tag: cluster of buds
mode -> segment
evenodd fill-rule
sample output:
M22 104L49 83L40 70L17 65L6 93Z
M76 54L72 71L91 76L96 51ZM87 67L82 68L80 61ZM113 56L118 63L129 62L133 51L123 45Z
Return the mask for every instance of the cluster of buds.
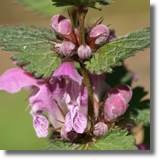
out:
M86 33L86 39L85 43L81 44L80 43L80 31L79 27L78 27L74 29L69 19L67 19L61 15L55 15L51 20L50 27L51 25L52 30L60 36L63 40L61 41L57 39L53 40L57 43L56 44L54 48L51 48L56 51L61 55L65 57L71 57L74 55L78 55L79 58L83 59L87 59L91 57L91 55L95 53L97 47L107 42L107 41L109 37L109 28L104 25L98 24L100 25L96 25L97 23Z

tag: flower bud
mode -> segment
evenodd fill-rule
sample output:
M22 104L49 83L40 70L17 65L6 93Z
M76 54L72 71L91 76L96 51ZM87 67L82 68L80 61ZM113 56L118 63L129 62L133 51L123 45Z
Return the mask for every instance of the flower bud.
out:
M86 59L90 57L92 53L92 52L89 46L85 44L82 44L78 49L77 53L78 51L78 56L82 59Z
M128 104L123 97L122 97L118 95L114 95L116 96L112 96L107 99L105 103L104 112L105 119L109 120L110 121L117 118L118 117L124 114L128 106Z
M119 84L121 85L118 85L109 92L109 97L116 96L118 95L124 98L127 103L131 100L132 95L132 91L130 87L129 86L124 84Z
M64 141L72 141L76 139L78 135L76 132L72 131L68 132L67 133L66 128L64 125L61 130L61 136Z
M94 126L93 133L95 136L100 137L104 135L108 132L108 127L105 123L101 122L98 123Z
M109 35L109 31L108 27L107 27L104 25L98 25L92 29L90 33L90 37L95 37L96 38L95 43L95 44L99 44L98 45L105 42L107 39Z
M66 41L62 43L60 47L60 53L65 56L68 57L74 56L73 55L75 52L75 46L76 48L75 44L69 41Z
M70 21L71 20L67 19L61 15L57 15L53 16L53 18L51 19L51 23L50 24L53 30L59 33L67 35L68 34L71 32L71 28Z

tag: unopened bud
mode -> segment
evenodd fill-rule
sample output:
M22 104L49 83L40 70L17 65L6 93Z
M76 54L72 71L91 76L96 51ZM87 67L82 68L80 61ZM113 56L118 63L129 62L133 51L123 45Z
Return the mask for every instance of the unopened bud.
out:
M75 52L75 46L76 48L75 44L69 41L66 41L62 43L60 47L60 53L65 56L68 57L74 56L73 55Z
M98 123L94 126L93 133L95 136L100 137L104 135L108 132L108 127L105 123L101 122Z
M71 32L71 28L70 21L71 20L67 19L61 15L57 15L53 16L53 18L51 19L51 23L50 24L52 29L57 32L63 34L67 35L68 34Z
M109 36L109 31L108 27L107 27L104 25L98 25L92 29L90 33L90 37L97 37L96 41L95 39L95 44L100 44L105 42Z
M86 59L90 57L92 53L92 52L89 46L85 44L82 44L78 49L77 53L78 51L78 56L82 59Z
M72 131L68 132L67 133L66 128L64 125L61 130L61 138L65 141L72 141L76 139L78 135L76 132Z
M132 91L130 87L129 86L124 84L119 84L121 85L118 85L109 92L109 97L116 96L118 95L124 98L127 103L131 100L132 95Z
M108 121L115 119L124 114L128 106L128 104L124 99L124 98L118 95L116 96L110 97L106 100L104 109L104 113L105 119L110 120Z

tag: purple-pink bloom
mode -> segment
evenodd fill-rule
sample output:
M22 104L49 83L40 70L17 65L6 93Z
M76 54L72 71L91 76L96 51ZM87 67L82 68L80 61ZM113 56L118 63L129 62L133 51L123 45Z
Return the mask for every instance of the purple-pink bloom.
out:
M101 122L99 122L94 126L93 130L93 134L98 137L100 137L104 135L108 132L108 127L105 123Z
M70 20L68 19L67 19L61 15L56 15L52 17L50 24L51 28L55 31L62 34L69 34L71 30Z
M109 35L109 30L107 26L101 24L99 25L98 25L92 29L90 33L90 37L95 37L96 38L95 43L95 44L99 44L104 43L107 39Z
M48 131L49 123L47 117L43 113L43 111L47 111L49 116L50 121L55 129L62 128L64 125L67 126L67 124L72 123L72 128L78 133L83 133L85 128L86 128L87 122L88 103L88 99L87 90L82 83L82 78L74 67L72 63L67 62L62 64L56 72L55 71L50 80L38 80L34 78L31 74L21 69L11 69L5 72L0 78L0 90L4 90L10 93L15 93L20 91L22 87L34 86L36 87L29 97L29 104L32 109L30 113L33 118L33 125L35 130L38 137L45 137L48 135ZM70 104L77 106L77 110L75 110L75 114L71 114ZM65 122L65 115L70 113L71 117L69 121ZM66 99L66 95L70 98L70 102Z
M18 92L22 89L21 88L29 86L33 86L37 87L31 94L28 99L29 99L32 110L30 113L32 115L33 119L33 123L36 133L38 137L46 137L48 134L48 126L49 126L47 118L44 114L42 114L43 111L47 111L51 121L52 125L56 128L60 125L62 126L62 124L56 120L62 121L60 120L64 119L57 105L52 97L52 95L47 83L48 82L36 80L31 74L21 69L11 69L7 71L0 77L0 90L4 90L10 93L14 93Z
M69 57L73 56L76 52L75 51L76 47L75 44L69 41L67 41L63 42L60 46L60 50L59 48L61 54L67 57Z
M87 89L82 82L83 77L80 76L77 71L74 67L72 63L66 62L62 64L54 73L51 80L51 83L55 83L53 82L58 79L59 80L63 83L64 79L68 81L66 85L60 85L64 87L62 87L57 90L56 93L60 94L59 96L61 97L59 101L58 100L59 106L61 106L64 108L61 110L70 111L68 112L69 113L65 112L66 115L65 120L66 131L71 131L72 129L76 131L78 133L83 133L87 125L88 102L88 96ZM63 94L60 93L64 92L63 93ZM62 100L63 98L63 102ZM65 105L64 103L65 101Z
M86 59L91 57L92 53L91 49L88 45L84 44L83 44L80 46L79 47L77 51L79 57L83 59Z
M105 119L110 120L111 120L115 119L124 114L126 110L128 107L128 103L131 99L132 95L132 91L130 87L129 86L124 84L119 84L121 85L118 85L109 92L108 99L105 101L104 114Z

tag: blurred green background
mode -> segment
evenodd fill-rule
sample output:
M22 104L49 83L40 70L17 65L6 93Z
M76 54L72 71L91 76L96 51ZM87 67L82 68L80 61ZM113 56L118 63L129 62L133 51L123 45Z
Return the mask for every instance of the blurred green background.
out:
M0 150L45 150L48 144L49 135L47 138L37 138L37 137L33 128L33 118L29 115L30 107L27 111L23 111L28 107L28 101L29 100L25 101L31 92L23 89L20 92L12 95L4 91L0 91ZM130 32L139 30L145 27L150 26L150 0L116 0L112 5L103 7L101 12L90 8L86 18L86 26L92 24L99 18L103 16L105 20L102 23L106 25L111 24L110 29L115 29L117 37L125 35ZM42 27L49 28L50 22L51 17L47 17L41 14L37 14L36 12L27 12L25 7L16 4L11 0L0 0L0 26L10 25L11 26L16 26L19 24L24 24L27 26L34 25L38 27ZM128 69L134 72L139 76L139 80L133 83L132 88L137 86L141 86L145 88L145 91L149 92L145 99L150 97L150 49L146 49L145 51L138 53L135 57L125 60L125 63ZM14 54L14 52L6 52L2 51L0 46L0 75L8 69L16 67L9 58ZM63 11L61 14L68 18L67 12Z

